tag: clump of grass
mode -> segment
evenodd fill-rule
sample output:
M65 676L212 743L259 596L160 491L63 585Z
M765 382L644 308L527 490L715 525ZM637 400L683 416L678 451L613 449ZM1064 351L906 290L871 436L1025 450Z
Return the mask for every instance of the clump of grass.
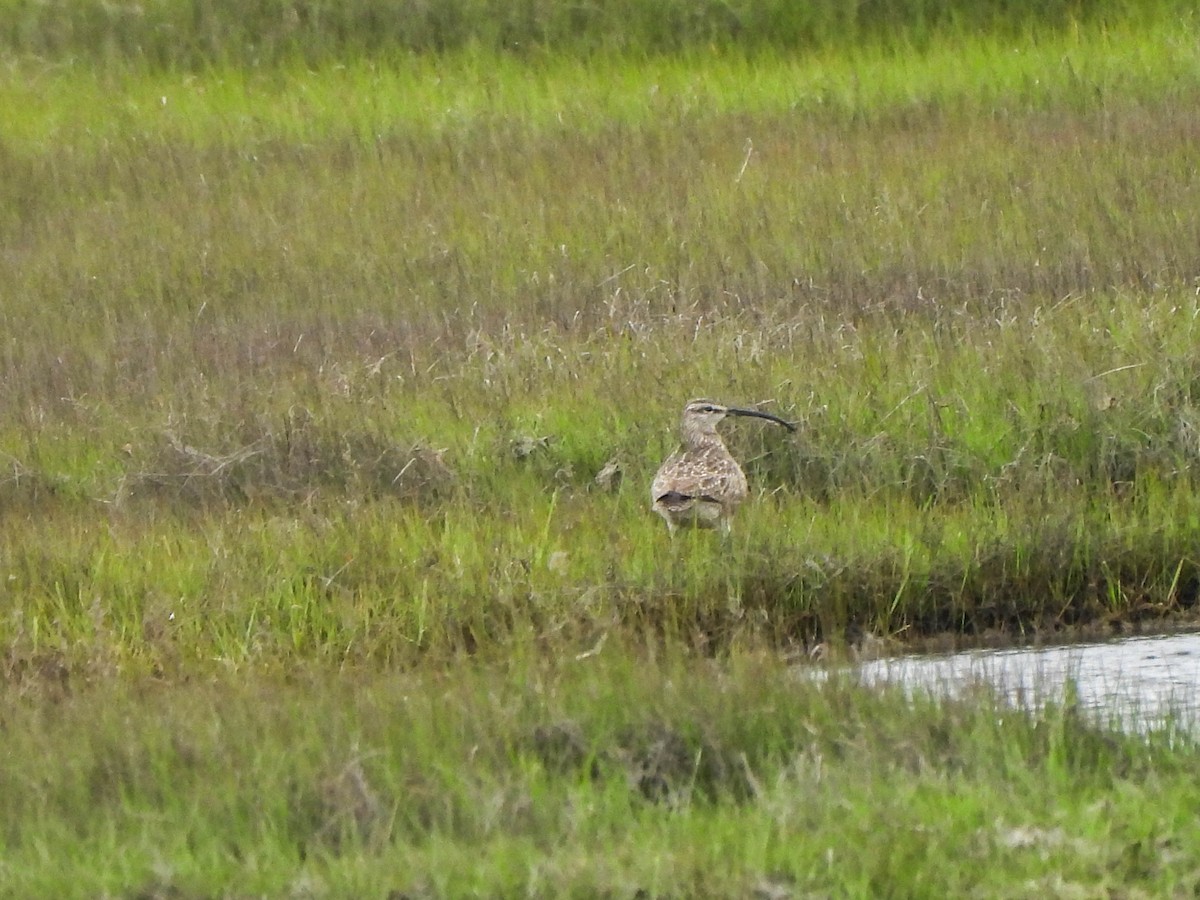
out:
M185 443L174 433L166 431L147 455L133 462L119 486L115 500L120 503L152 497L159 502L182 505L241 505L255 500L309 502L321 491L348 493L367 499L391 496L432 504L452 490L456 475L445 461L443 452L417 443L402 447L376 433L351 434L326 430L303 409L293 409L277 428L262 427L262 423L246 423L221 439L236 438L240 447L204 450Z

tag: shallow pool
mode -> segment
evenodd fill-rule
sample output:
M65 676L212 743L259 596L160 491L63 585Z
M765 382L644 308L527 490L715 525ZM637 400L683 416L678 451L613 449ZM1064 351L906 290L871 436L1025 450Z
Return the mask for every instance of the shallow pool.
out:
M1062 699L1070 683L1080 707L1093 711L1098 720L1129 729L1146 730L1162 726L1170 716L1178 723L1193 728L1200 722L1200 633L1120 639L1101 643L1077 644L1057 647L967 651L952 654L893 657L862 663L858 672L866 684L890 683L945 696L954 696L982 684L990 685L1017 705L1033 707Z

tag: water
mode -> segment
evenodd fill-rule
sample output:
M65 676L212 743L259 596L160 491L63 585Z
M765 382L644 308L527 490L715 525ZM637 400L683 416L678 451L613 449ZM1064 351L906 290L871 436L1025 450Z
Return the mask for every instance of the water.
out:
M860 665L859 674L865 684L900 684L910 691L919 690L943 696L955 696L978 684L988 684L1014 704L1034 709L1049 701L1061 701L1070 682L1079 707L1091 711L1099 721L1134 730L1145 731L1160 727L1170 721L1194 729L1200 726L1200 634L1177 634L1056 647L969 651L945 655L907 656L876 660Z

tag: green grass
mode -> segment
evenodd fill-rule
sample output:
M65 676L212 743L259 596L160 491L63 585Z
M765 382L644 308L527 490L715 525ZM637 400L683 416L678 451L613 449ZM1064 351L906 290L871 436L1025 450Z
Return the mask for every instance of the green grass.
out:
M1197 351L1196 24L1165 7L1031 7L1002 22L911 20L893 39L754 38L732 46L703 38L710 6L672 48L631 18L626 38L583 29L576 44L497 52L500 31L442 39L440 52L379 52L330 22L249 65L219 6L168 46L145 30L194 8L162 2L106 44L117 9L84 4L0 8L0 116L0 824L0 893L22 896L653 896L1180 895L1196 891L1194 740L1178 731L1126 739L1082 719L1069 703L1036 715L1007 713L987 694L944 705L804 679L787 662L868 641L1043 639L1194 622L1200 587L1200 386ZM796 436L744 422L725 427L753 487L727 544L704 532L669 539L645 492L689 396L770 408L801 425ZM890 27L884 8L861 7L867 30ZM613 461L620 483L593 481ZM641 7L587 6L599 16Z
M245 682L229 675L171 686L134 681L94 702L92 688L57 697L52 690L4 702L7 753L0 774L4 850L0 881L21 896L386 896L390 890L417 896L517 895L528 896L733 896L764 890L856 896L914 896L930 887L961 895L1094 895L1134 888L1159 896L1182 895L1196 887L1194 744L1177 736L1113 737L1083 722L1071 708L1053 708L1035 717L1004 712L985 694L956 704L908 703L835 681L819 687L763 656L735 656L722 667L610 645L586 660L549 662L534 658L411 674L329 677L323 668Z
M598 0L585 4L540 3L535 0L450 0L432 5L405 0L355 0L331 5L309 0L210 0L204 4L177 0L156 0L142 4L80 0L76 2L32 4L9 0L0 4L0 52L8 56L83 61L108 68L133 66L200 70L218 63L265 68L283 63L325 64L363 57L391 59L409 53L439 53L467 48L532 57L547 53L658 55L712 47L750 53L766 50L800 52L871 45L908 50L946 37L979 34L1008 37L1151 20L1169 22L1193 12L1191 5L1173 0L985 0L905 0L901 2L849 4L828 0L797 4L781 0L659 0Z
M883 634L1048 630L1130 616L1185 617L1196 600L1194 274L1197 270L1190 32L1153 23L1064 33L1013 48L1006 39L974 37L905 56L870 51L817 61L726 55L526 62L479 53L313 72L217 70L197 76L64 70L6 84L16 123L6 145L4 420L5 590L20 611L2 626L15 660L50 653L72 666L171 667L219 657L242 665L300 656L398 661L541 635L651 629L723 648L746 638L788 645ZM718 565L705 535L669 547L643 489L670 444L681 401L697 393L769 405L803 424L800 436L731 428L758 492ZM875 86L827 104L793 101L816 78ZM611 495L591 480L612 459L626 477Z
M205 147L297 143L340 138L374 144L430 134L459 136L493 129L549 135L601 135L620 125L706 123L732 116L732 125L744 127L758 117L796 114L861 125L901 118L972 116L996 117L1037 110L1121 108L1136 99L1162 106L1195 88L1192 20L1173 16L1063 32L1045 31L1034 39L971 35L934 42L919 52L861 45L800 55L771 50L748 55L708 48L640 59L618 54L509 56L468 48L450 54L413 54L383 61L355 56L315 69L293 64L263 69L219 66L198 73L139 68L111 69L32 58L12 61L0 81L0 100L12 109L5 137L9 148L67 141L80 148L139 140Z

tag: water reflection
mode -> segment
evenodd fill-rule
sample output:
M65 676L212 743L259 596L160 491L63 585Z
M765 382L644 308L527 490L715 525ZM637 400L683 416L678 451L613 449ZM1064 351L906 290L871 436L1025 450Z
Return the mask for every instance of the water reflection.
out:
M1200 634L1178 634L1058 647L971 651L947 655L894 657L863 663L859 671L864 684L891 683L950 697L980 683L990 684L1017 705L1032 707L1062 699L1068 683L1073 683L1078 706L1093 711L1099 721L1134 730L1149 730L1165 724L1168 718L1194 730L1200 721Z

